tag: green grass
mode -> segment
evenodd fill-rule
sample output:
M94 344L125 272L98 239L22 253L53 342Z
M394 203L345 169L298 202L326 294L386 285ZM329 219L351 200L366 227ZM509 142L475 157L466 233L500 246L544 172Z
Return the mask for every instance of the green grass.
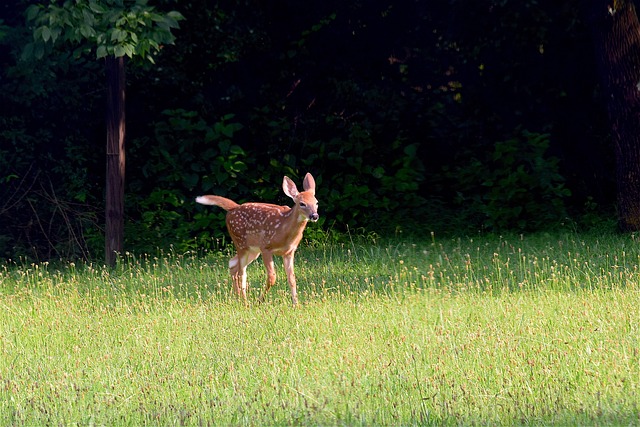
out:
M640 251L635 236L537 235L465 239L381 242L319 245L300 249L296 262L301 306L292 309L281 264L278 283L263 305L254 304L265 276L259 261L249 268L252 305L248 309L232 298L226 268L228 254L168 254L139 258L128 255L113 272L95 265L7 263L0 267L0 415L0 425L360 425L525 424L638 425L640 421Z

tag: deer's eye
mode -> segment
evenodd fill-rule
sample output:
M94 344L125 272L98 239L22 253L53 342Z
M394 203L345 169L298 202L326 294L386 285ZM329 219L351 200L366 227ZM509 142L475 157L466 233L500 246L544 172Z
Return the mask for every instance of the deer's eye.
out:
M306 205L304 202L300 202L299 205L302 209L303 208L307 206Z

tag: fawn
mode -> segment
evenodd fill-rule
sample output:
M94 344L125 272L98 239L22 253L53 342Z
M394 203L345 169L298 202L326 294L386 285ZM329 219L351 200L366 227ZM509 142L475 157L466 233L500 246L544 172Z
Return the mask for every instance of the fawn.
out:
M267 293L276 281L276 273L273 259L273 255L282 256L291 293L292 302L294 306L298 304L296 281L294 270L294 255L308 221L318 221L318 202L315 196L315 180L311 174L307 172L303 182L304 191L299 192L294 182L285 175L282 187L285 194L293 199L295 203L294 208L263 203L245 203L240 205L229 199L220 196L208 195L196 197L196 203L218 206L226 210L226 223L228 231L234 243L237 254L228 262L234 290L247 303L246 267L262 253L267 275L266 286L258 302L263 302Z

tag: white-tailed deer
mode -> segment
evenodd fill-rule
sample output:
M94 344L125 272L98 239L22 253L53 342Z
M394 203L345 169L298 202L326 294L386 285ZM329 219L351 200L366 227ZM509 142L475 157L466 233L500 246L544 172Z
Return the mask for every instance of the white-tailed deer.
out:
M291 292L292 304L296 305L298 301L294 265L294 255L308 221L317 221L319 217L317 212L318 202L315 196L315 180L311 174L307 172L303 182L304 191L299 192L294 182L285 176L283 180L283 189L285 194L293 199L295 203L294 208L263 203L245 203L240 205L230 199L213 195L198 196L195 201L201 204L219 206L227 211L226 224L230 235L234 243L237 253L229 262L229 266L234 290L247 303L246 267L262 253L267 275L266 286L258 301L263 302L267 293L276 281L276 276L273 255L282 256Z

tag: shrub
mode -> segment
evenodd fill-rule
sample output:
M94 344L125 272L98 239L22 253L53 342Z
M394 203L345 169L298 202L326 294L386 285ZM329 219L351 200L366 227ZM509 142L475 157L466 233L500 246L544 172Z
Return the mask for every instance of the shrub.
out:
M566 217L565 199L571 192L564 186L564 178L559 172L558 159L547 154L550 135L530 132L523 130L510 139L496 142L491 150L480 156L473 156L462 162L449 173L449 179L455 182L457 204L474 224L490 230L499 231L508 229L515 230L530 230L546 228L551 224L557 224ZM482 154L478 149L475 154Z

